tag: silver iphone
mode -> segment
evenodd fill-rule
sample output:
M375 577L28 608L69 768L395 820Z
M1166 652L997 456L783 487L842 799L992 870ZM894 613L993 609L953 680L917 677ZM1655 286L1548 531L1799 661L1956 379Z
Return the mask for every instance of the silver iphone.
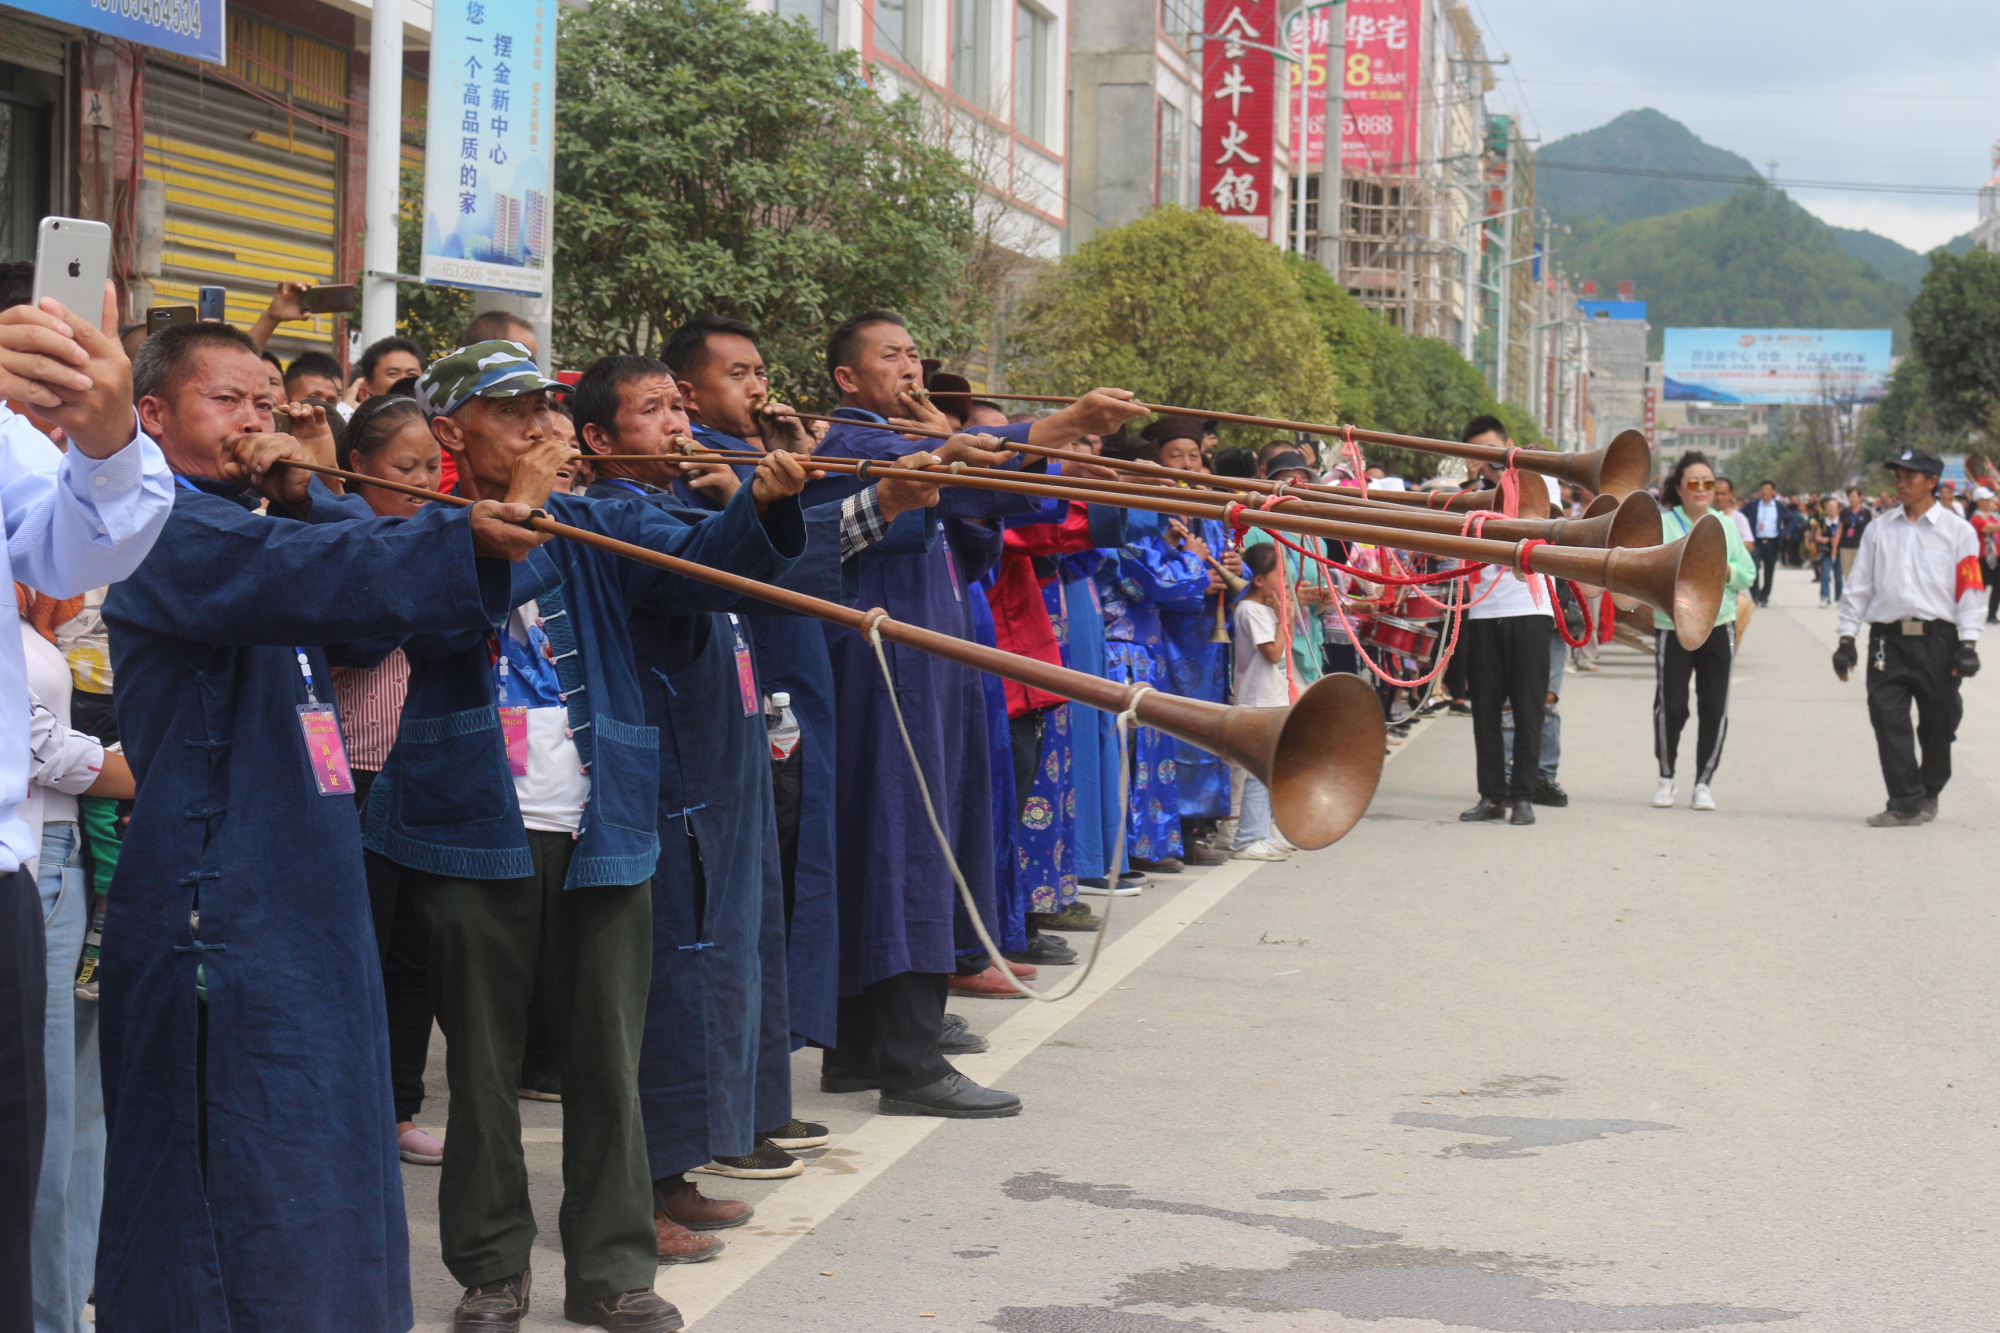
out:
M95 322L101 317L111 257L112 233L107 223L62 217L44 217L39 225L33 295L37 309L44 298L53 297L79 318Z

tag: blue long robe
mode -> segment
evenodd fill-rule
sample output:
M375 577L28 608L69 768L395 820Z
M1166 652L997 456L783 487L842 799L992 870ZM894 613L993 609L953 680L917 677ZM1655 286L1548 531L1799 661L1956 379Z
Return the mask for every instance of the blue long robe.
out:
M1002 678L981 673L984 713L989 745L988 766L991 794L994 896L992 910L985 921L989 932L1004 951L1023 951L1027 948L1026 921L1030 897L1025 880L1017 867L1016 814L1020 798L1015 786L1011 734L1006 694ZM997 646L994 621L984 582L975 582L967 586L976 641L990 647ZM957 944L960 957L984 952L984 947L966 923L962 902L958 907Z
M1073 712L1072 775L1077 811L1075 842L1076 872L1080 878L1104 878L1110 874L1118 823L1116 778L1117 748L1112 715L1081 707ZM1105 621L1095 575L1110 556L1097 549L1060 559L1058 578L1067 611L1067 630L1063 644L1065 663L1073 669L1109 679L1106 657Z
M856 631L828 626L827 639L839 701L837 757L838 859L841 914L841 995L857 995L865 985L903 972L950 973L955 969L954 903L958 900L950 869L931 831L872 646ZM979 673L961 664L885 641L891 675L948 843L976 898L990 901L993 891L992 805L985 709ZM922 554L885 554L873 549L859 554L860 587L856 604L957 638L972 639L970 608L949 542L940 542ZM867 427L836 422L816 452L825 457L889 460L931 445ZM938 510L939 515L991 519L1035 508L1034 502L995 492L947 487ZM848 494L858 482L846 476L810 483L804 500L813 505ZM991 430L1002 438L1025 439L1029 428L1026 424ZM869 416L844 407L841 416Z
M1198 557L1167 548L1151 515L1135 515L1108 584L1100 570L1100 591L1105 609L1107 674L1116 681L1151 684L1155 689L1172 692L1159 618L1164 608L1198 612L1209 579ZM1179 822L1179 791L1173 739L1151 728L1132 728L1127 846L1130 856L1147 861L1181 857L1183 851Z
M1210 642L1215 626L1216 602L1227 594L1214 592L1206 594L1199 609L1162 605L1160 616L1170 690L1182 696L1221 704L1228 701L1231 644ZM1230 776L1228 764L1221 757L1178 739L1173 743L1180 817L1185 818L1223 818L1230 814ZM1217 556L1228 547L1228 527L1220 519L1185 519L1188 529Z
M429 631L481 630L509 606L510 565L474 558L465 514L433 505L412 518L339 520L367 507L317 492L309 523L259 515L214 482L178 491L167 527L145 563L106 597L121 736L139 784L105 935L102 1052L109 1137L96 1289L99 1327L137 1333L209 1333L223 1329L326 1333L401 1333L412 1325L408 1247L395 1134L382 985L352 798L318 794L295 708L308 700L295 649L306 649L319 699L334 698L324 645Z

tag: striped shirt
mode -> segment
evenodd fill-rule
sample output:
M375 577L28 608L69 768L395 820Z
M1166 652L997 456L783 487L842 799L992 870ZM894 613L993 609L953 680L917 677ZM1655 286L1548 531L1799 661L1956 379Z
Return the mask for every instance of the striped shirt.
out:
M351 768L372 771L382 769L395 743L407 693L410 671L407 657L400 648L372 668L335 667L332 672L341 727Z

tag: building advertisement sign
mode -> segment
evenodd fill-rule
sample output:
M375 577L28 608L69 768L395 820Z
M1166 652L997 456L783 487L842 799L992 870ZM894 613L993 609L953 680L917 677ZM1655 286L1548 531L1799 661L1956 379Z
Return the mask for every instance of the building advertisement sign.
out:
M544 296L548 293L551 240L555 19L558 0L440 0L434 9L424 201L424 237L420 273L426 283Z
M1292 96L1298 96L1303 79L1306 101L1306 142L1304 164L1308 173L1317 171L1322 165L1327 117L1326 102L1329 50L1333 17L1333 10L1323 8L1310 11L1310 16L1295 14L1286 22L1283 49L1302 55L1302 61L1287 62L1287 76ZM1284 130L1294 164L1299 161L1297 110L1295 103Z
M1204 57L1201 204L1268 240L1271 235L1272 154L1275 148L1276 58L1255 46L1273 47L1279 35L1276 0L1207 0L1204 18L1207 37Z
M1339 74L1343 89L1342 171L1362 175L1414 175L1418 168L1418 122L1421 87L1421 0L1347 0L1344 49Z
M1669 329L1664 330L1663 380L1665 400L1756 404L1873 403L1886 393L1891 366L1892 333L1888 330L1737 329Z
M7 0L13 8L210 63L226 64L225 0Z

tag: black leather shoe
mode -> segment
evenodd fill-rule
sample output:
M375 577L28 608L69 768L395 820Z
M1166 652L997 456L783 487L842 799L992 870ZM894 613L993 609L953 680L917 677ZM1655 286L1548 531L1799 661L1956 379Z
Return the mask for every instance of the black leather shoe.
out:
M1068 965L1077 962L1077 951L1052 934L1032 932L1028 936L1027 949L1020 951L1003 951L1003 957L1013 962L1035 965Z
M944 1016L944 1025L938 1043L939 1052L948 1055L971 1054L981 1053L990 1049L990 1044L986 1038L970 1031L969 1026L963 1018L956 1014L948 1013ZM870 1086L880 1087L879 1079Z
M1516 798L1511 801L1511 810L1507 822L1516 825L1532 825L1537 821L1531 800L1524 798Z
M616 1333L674 1333L684 1327L684 1321L677 1308L650 1290L635 1290L613 1297L593 1301L565 1299L564 1317L572 1322L601 1327Z
M1023 1107L1019 1097L1003 1091L988 1089L955 1071L942 1079L915 1089L882 1091L879 1108L881 1115L932 1116L946 1118L994 1118L1018 1115Z
M1168 857L1155 860L1146 860L1132 857L1129 862L1132 868L1148 873L1163 874L1178 874L1184 871L1184 864L1181 859Z
M1461 822L1473 822L1494 821L1502 819L1505 813L1503 804L1498 798L1482 797L1475 806L1462 812L1458 817Z
M1934 797L1925 797L1920 804L1918 812L1923 822L1928 823L1935 819L1938 813L1938 800Z
M1566 792L1556 780L1544 780L1538 782L1532 799L1535 804L1558 808L1566 807L1569 802L1569 798Z
M518 1328L529 1309L530 1271L524 1271L512 1277L467 1288L464 1296L453 1313L452 1333L488 1333L492 1330L513 1330Z

